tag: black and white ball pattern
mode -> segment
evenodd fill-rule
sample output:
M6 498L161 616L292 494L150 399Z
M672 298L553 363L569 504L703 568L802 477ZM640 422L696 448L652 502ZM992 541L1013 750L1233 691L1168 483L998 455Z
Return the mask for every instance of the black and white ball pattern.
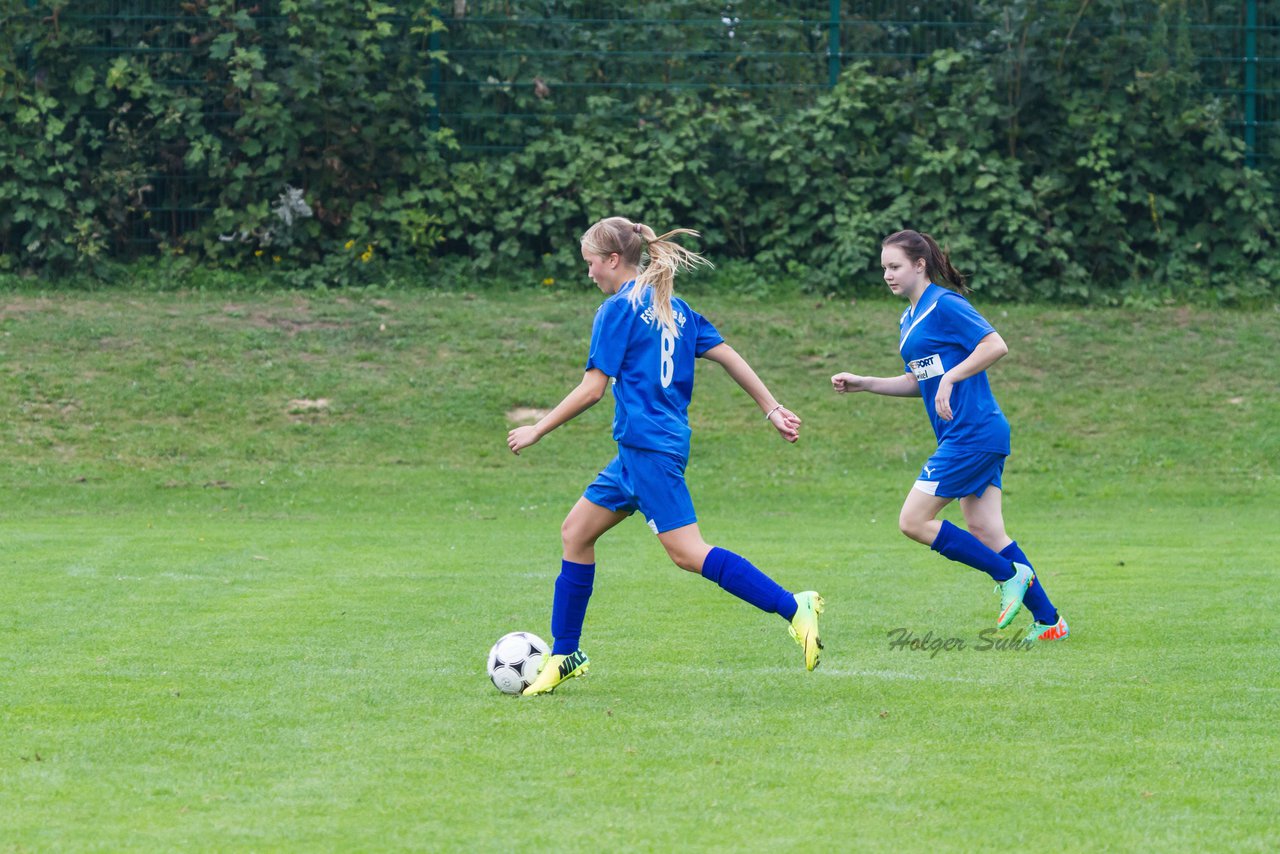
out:
M508 694L520 694L535 678L544 656L550 653L548 645L538 636L528 632L516 631L504 635L491 648L488 658L488 673L494 685L502 692Z

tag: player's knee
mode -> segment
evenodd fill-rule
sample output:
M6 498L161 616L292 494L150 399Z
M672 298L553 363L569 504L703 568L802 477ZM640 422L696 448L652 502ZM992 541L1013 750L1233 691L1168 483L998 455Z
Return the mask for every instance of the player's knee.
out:
M704 543L692 544L682 542L670 544L663 543L669 557L676 566L689 572L700 573L706 555L710 548Z
M932 541L928 524L929 520L922 519L902 513L899 518L899 529L903 535L917 542L928 544Z
M571 518L567 518L562 524L561 531L562 546L567 550L577 547L593 546L594 542L588 542L588 538L583 533L580 525L576 524Z
M701 561L692 553L683 550L669 549L668 554L670 558L677 567L690 572L700 572L701 568Z

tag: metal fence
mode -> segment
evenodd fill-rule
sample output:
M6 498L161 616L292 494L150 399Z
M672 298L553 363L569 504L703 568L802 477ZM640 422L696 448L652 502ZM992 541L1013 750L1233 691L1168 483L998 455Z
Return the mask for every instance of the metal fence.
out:
M974 2L880 0L859 3L819 0L749 4L693 0L632 5L626 18L610 13L618 4L564 3L574 14L535 14L531 4L458 0L437 43L450 59L433 70L441 123L455 131L467 151L500 151L518 148L549 128L564 126L585 111L588 98L608 99L617 104L619 121L633 120L647 93L725 88L749 92L756 101L783 111L812 101L816 94L834 85L844 64L865 59L885 71L903 70L935 50L964 43L966 34L980 29Z
M444 31L432 37L429 47L448 56L442 63L423 56L422 72L436 96L436 109L422 120L454 130L466 158L498 156L579 119L593 99L608 99L619 121L634 121L647 96L675 89L706 90L721 87L749 92L755 100L781 112L809 102L831 86L849 63L866 62L878 73L902 73L939 48L994 50L1009 47L1026 18L992 16L991 9L1017 6L977 0L779 0L752 4L730 0L674 0L623 4L589 0L444 0ZM1206 91L1224 100L1230 123L1246 144L1248 162L1280 180L1280 2L1198 0L1187 7L1189 38ZM67 7L61 25L85 30L82 51L104 64L122 55L138 62L164 62L180 70L200 22L175 4L161 0L110 0ZM178 234L193 227L206 213L192 203L188 189L199 179L176 170L152 176L149 204L152 227L163 221L162 233ZM262 0L251 11L262 37L285 45L288 21L273 0ZM1105 28L1139 28L1154 4L1134 1L1131 19L1076 22L1066 38ZM173 85L201 86L199 68L186 68Z
M639 5L627 19L611 16L589 2L538 4L541 14L507 0L456 0L435 43L450 59L431 70L439 107L432 120L455 131L467 152L498 152L519 148L548 129L565 126L583 112L588 98L610 98L618 104L619 118L626 117L645 93L661 90L727 88L743 90L781 110L810 101L815 94L834 85L843 66L864 61L879 73L898 73L941 48L993 49L1017 37L1017 22L980 15L979 2L926 0L814 1L767 4L774 14L754 17L748 10L765 4L694 2ZM1188 10L1190 43L1207 91L1227 102L1230 123L1245 141L1250 164L1280 174L1280 3L1242 2L1198 3ZM1068 38L1108 28L1142 29L1154 4L1134 2L1131 18L1102 22L1077 21Z

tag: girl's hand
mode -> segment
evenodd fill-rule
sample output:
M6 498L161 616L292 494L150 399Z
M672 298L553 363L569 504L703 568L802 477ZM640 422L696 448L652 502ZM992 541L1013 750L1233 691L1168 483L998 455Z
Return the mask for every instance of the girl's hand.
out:
M507 445L514 454L519 455L521 450L537 443L541 437L534 425L526 425L511 430L508 435Z
M939 417L944 421L950 421L954 418L950 403L950 399L953 383L945 373L940 379L938 388L935 397L935 409Z
M842 372L832 376L831 380L834 390L838 393L846 393L864 391L866 390L866 377L861 376L846 372Z
M794 444L798 439L800 426L802 422L800 418L784 407L778 406L768 416L770 422L785 440Z

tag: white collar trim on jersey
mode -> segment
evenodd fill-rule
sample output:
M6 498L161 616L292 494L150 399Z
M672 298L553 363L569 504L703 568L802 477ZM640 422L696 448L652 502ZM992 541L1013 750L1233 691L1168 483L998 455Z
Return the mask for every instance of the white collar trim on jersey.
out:
M937 307L938 300L936 299L930 304L926 310L913 320L910 326L902 333L899 348L901 353L907 339L915 328Z

